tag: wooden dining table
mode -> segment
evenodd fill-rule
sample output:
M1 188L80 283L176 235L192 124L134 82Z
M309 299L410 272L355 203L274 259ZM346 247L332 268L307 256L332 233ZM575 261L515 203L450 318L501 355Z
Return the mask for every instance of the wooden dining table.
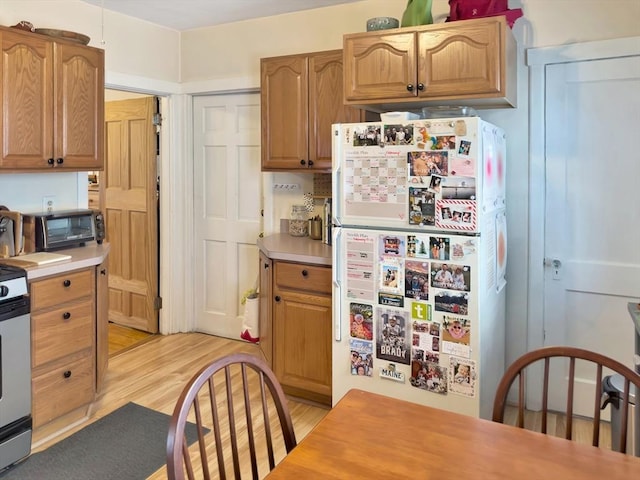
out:
M266 478L270 480L287 479L488 479L539 480L543 479L584 480L640 479L640 458L494 422L358 390L352 388L299 444Z

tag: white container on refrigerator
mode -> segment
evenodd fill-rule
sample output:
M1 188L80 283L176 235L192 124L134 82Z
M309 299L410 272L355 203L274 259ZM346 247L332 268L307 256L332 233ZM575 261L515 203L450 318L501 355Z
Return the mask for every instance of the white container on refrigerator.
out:
M502 129L476 118L418 120L390 126L381 122L333 125L333 214L335 226L333 234L333 316L334 326L333 363L333 404L351 388L358 388L484 418L490 418L495 389L505 367L505 302L506 232L504 183L505 167L505 138Z

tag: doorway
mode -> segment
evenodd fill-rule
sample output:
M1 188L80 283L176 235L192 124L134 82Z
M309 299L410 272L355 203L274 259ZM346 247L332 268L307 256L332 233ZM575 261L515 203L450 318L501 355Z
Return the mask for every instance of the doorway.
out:
M540 305L538 316L530 312L530 348L545 345L569 345L599 352L632 367L634 328L627 311L627 303L640 300L640 232L637 206L640 202L640 193L635 184L640 175L640 166L634 158L633 141L636 133L640 99L637 95L640 85L640 56L632 38L598 42L544 52L539 60L535 52L530 57L533 75L532 98L544 98L540 106L532 104L532 138L544 138L543 149L532 153L532 172L540 172L545 178L531 176L533 224L539 217L540 250L532 249L531 304ZM576 370L574 412L581 415L590 415L593 410L592 399L593 382L588 380L590 373ZM565 393L551 389L549 399L551 408L565 404ZM542 395L533 383L529 383L531 408L535 409ZM556 385L567 372L557 370L550 384ZM544 189L535 190L539 181ZM536 199L542 207L537 213ZM532 245L536 245L534 232Z
M155 96L111 90L106 90L105 95L105 168L98 176L98 203L105 216L106 230L106 240L111 246L109 258L109 318L110 324L109 335L110 355L123 351L146 340L149 336L158 332L159 286L159 183L158 166L160 138L160 127L154 124L159 117L159 99Z

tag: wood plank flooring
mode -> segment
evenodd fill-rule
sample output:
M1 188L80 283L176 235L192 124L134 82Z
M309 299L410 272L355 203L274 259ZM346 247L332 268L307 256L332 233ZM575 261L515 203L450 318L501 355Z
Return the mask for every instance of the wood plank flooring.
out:
M177 399L185 384L202 365L218 357L238 352L245 352L258 356L262 356L259 346L237 340L232 340L199 333L187 333L189 334L157 335L142 339L142 343L126 346L123 352L110 357L104 388L92 406L89 419L81 422L59 435L41 441L34 452L45 448L122 406L128 402L133 402L158 411L171 415ZM324 416L329 411L325 408L289 399L289 403L297 439L299 443ZM577 421L576 426L578 442L589 443L590 423ZM164 466L148 479L154 480L166 479ZM536 413L527 412L528 421L540 423ZM564 421L560 416L555 423L561 433ZM606 431L602 433L605 443L609 441L609 435Z

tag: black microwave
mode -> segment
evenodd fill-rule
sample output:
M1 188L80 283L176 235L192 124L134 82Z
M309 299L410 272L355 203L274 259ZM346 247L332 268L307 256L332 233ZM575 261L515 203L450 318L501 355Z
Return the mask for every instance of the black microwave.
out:
M102 244L103 233L97 229L96 224L102 224L101 213L87 209L77 209L36 214L25 214L23 218L26 241L31 243L30 247L36 252L83 246L88 242L95 240Z

